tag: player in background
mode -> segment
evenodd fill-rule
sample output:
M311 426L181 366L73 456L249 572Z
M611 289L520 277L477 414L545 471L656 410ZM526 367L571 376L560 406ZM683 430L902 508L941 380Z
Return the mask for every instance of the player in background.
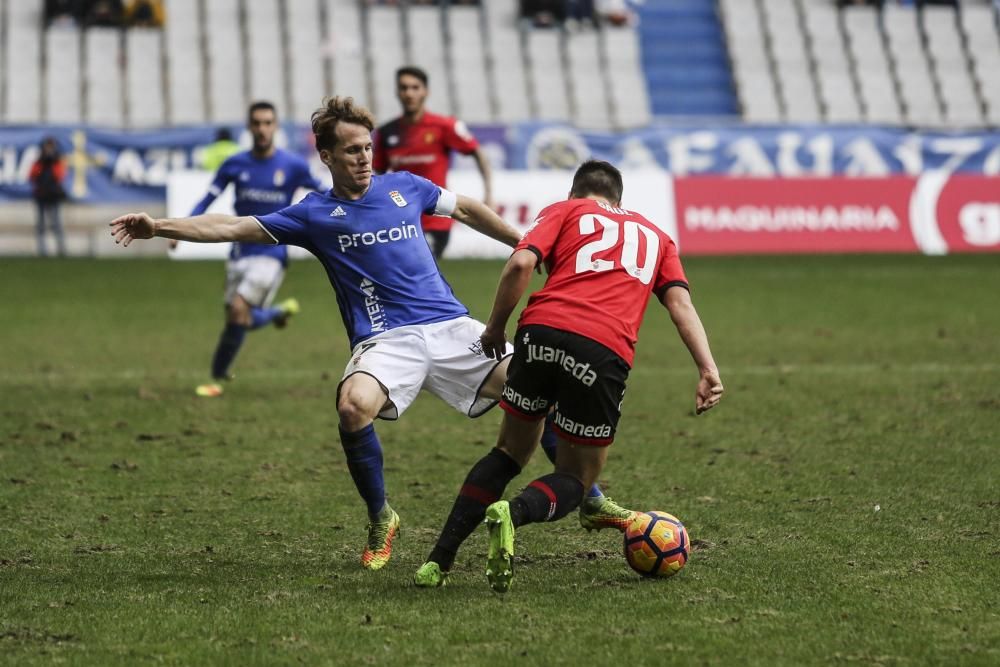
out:
M503 269L491 315L479 342L490 358L507 353L506 326L539 263L544 263L549 275L542 289L532 295L520 317L501 403L504 413L497 446L471 469L428 561L417 570L414 583L422 587L442 586L459 547L485 516L489 534L487 577L495 591L506 592L513 578L514 529L530 523L558 520L577 507L603 468L616 430L639 327L651 293L666 307L699 371L695 400L697 414L717 405L724 391L703 325L692 303L687 282L673 240L639 214L619 208L623 187L620 172L607 162L587 161L577 170L568 199L543 209ZM558 451L555 472L534 480L510 502L499 500L508 484L530 460L549 410L553 409Z
M474 157L483 180L485 204L493 209L491 173L489 160L463 122L452 117L430 113L425 107L428 94L428 76L421 68L407 66L396 71L397 93L404 114L378 128L375 139L374 170L378 173L404 170L423 177L440 186L445 187L451 152L457 151ZM449 241L452 224L451 218L426 214L422 219L424 234L436 259L441 257Z
M301 307L294 298L286 299L273 308L271 304L282 282L288 262L287 248L283 245L272 245L269 240L264 243L234 241L227 264L225 292L225 325L211 362L211 381L196 387L197 396L217 397L224 392L222 382L231 379L229 370L243 343L247 332L272 324L281 329ZM234 185L234 208L237 216L265 215L288 206L299 187L317 191L321 186L310 173L308 165L301 157L275 147L274 136L278 128L276 109L270 102L259 101L249 106L247 127L253 138L252 150L235 153L222 162L207 193L192 210L191 216L201 216L230 183ZM172 240L171 248L176 247L178 241Z

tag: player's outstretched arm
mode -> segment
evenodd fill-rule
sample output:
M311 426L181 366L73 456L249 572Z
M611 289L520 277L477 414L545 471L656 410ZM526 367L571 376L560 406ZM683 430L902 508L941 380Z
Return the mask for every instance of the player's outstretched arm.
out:
M707 335L687 289L679 286L668 287L662 297L662 303L668 310L682 340L688 349L699 370L700 377L696 391L696 413L701 414L718 404L724 391L717 366L712 355Z
M483 201L488 208L495 209L495 204L492 194L492 171L489 159L482 147L480 145L473 154L474 158L483 181Z
M492 311L480 340L486 356L500 360L505 352L506 339L505 330L510 317L529 285L538 258L531 250L521 249L512 254L504 268L500 279Z
M128 246L133 240L157 237L204 243L237 241L266 244L274 244L274 239L266 233L253 217L248 216L240 217L218 214L207 214L186 218L164 219L154 219L145 213L123 215L110 223L112 235L116 242Z
M521 235L517 230L505 222L492 210L480 201L461 195L457 195L457 204L451 217L465 224L483 234L513 247L520 241Z

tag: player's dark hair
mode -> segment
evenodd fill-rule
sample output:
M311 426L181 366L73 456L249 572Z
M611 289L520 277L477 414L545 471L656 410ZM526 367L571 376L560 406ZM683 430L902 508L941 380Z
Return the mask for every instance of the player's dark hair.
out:
M268 110L272 112L277 116L277 111L275 106L270 102L261 100L263 101L258 101L251 104L248 110L248 120L252 119L254 112L261 110Z
M607 198L611 204L619 205L623 192L623 181L620 171L608 162L597 160L588 160L581 165L575 173L570 193L570 198L581 198L591 195L601 196Z
M332 150L335 146L337 141L335 131L338 122L346 122L362 125L370 131L374 131L374 117L368 109L355 103L353 97L331 97L324 99L323 107L316 110L311 117L311 123L317 150Z
M232 135L228 128L221 128L217 130L215 137L215 141L232 141Z
M422 69L415 66L403 66L396 70L396 78L397 84L402 76L412 76L420 80L426 88L428 85L428 74Z

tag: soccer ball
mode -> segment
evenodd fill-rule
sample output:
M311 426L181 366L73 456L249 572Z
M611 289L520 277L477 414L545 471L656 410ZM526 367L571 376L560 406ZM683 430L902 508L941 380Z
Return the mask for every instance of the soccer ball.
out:
M641 575L649 577L670 577L682 569L688 560L690 544L687 532L680 520L668 513L659 511L637 512L624 533L624 550L627 561L631 568Z

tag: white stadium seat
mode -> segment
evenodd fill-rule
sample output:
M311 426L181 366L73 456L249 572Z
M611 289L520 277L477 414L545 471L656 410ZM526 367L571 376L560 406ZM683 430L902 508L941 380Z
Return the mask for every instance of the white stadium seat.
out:
M890 54L895 65L895 69L907 121L911 124L919 126L940 126L943 121L940 104L935 89L929 65L922 43L917 22L917 13L915 9L886 5L883 11L883 22Z
M130 127L138 128L162 126L165 122L162 69L162 34L160 30L151 28L131 28L125 32L126 76L126 120Z
M561 53L560 36L557 31L547 30L532 30L526 34L526 49L530 65L529 78L529 87L534 101L536 117L541 120L566 121L570 120L570 113L565 74Z
M329 94L352 97L361 105L372 108L366 64L366 43L363 37L361 13L355 0L335 0L326 4L328 50L331 54L332 62L332 90Z
M450 64L456 115L468 123L487 123L494 122L486 64L480 9L472 6L452 6L447 13L447 31L450 56L448 60Z
M983 120L981 103L976 93L968 59L965 54L962 43L962 36L958 29L957 16L954 8L929 6L922 11L922 23L927 40L927 48L933 64L945 112L945 117L949 124L965 126L982 124Z
M240 28L239 8L237 0L211 0L204 3L205 17L204 31L206 35L208 70L207 89L209 93L210 121L217 123L239 123L244 121L246 110L243 46Z
M285 114L288 119L298 122L307 122L312 112L319 107L324 96L329 94L325 86L319 0L291 0L284 3L286 32L284 40L289 63L288 78L290 96Z
M288 106L285 97L285 66L283 49L284 37L282 33L277 0L255 0L243 3L246 19L245 24L247 44L248 88L250 102L262 100L269 101L277 107L279 114L287 112Z
M7 26L4 55L4 61L7 65L3 98L5 103L4 120L11 123L37 123L41 115L41 48L42 2L11 2L6 3L6 22Z
M445 39L443 28L443 16L440 8L432 6L412 6L406 14L410 48L406 64L414 65L424 70L428 74L430 95L427 107L438 113L454 116L455 108L452 99L450 78L446 64Z
M639 38L635 29L626 27L602 30L600 42L601 54L608 74L608 90L611 100L611 110L614 126L623 129L647 126L652 118L650 101L640 59Z
M901 107L898 99L882 37L878 25L878 15L874 7L853 6L845 9L842 13L848 49L855 64L861 101L864 108L866 121L875 123L898 124L902 122Z
M169 19L164 27L167 88L168 120L174 125L203 124L207 118L205 106L205 65L201 37L201 23L198 0L169 0Z
M46 61L44 120L49 123L62 124L74 124L81 122L81 76L80 65L81 43L81 31L74 27L59 26L46 31L45 38Z
M120 127L123 123L123 88L121 64L121 50L122 34L118 29L95 27L87 30L84 35L85 89L84 119L88 123L99 126Z
M380 125L399 114L399 107L396 95L395 70L405 63L404 41L400 10L396 7L375 5L368 7L366 14L368 56L372 65L371 75L373 83L372 90L372 109Z
M594 31L582 31L566 35L566 54L568 61L568 74L574 123L582 128L607 128L610 122L609 103L603 69L600 57L598 34Z

